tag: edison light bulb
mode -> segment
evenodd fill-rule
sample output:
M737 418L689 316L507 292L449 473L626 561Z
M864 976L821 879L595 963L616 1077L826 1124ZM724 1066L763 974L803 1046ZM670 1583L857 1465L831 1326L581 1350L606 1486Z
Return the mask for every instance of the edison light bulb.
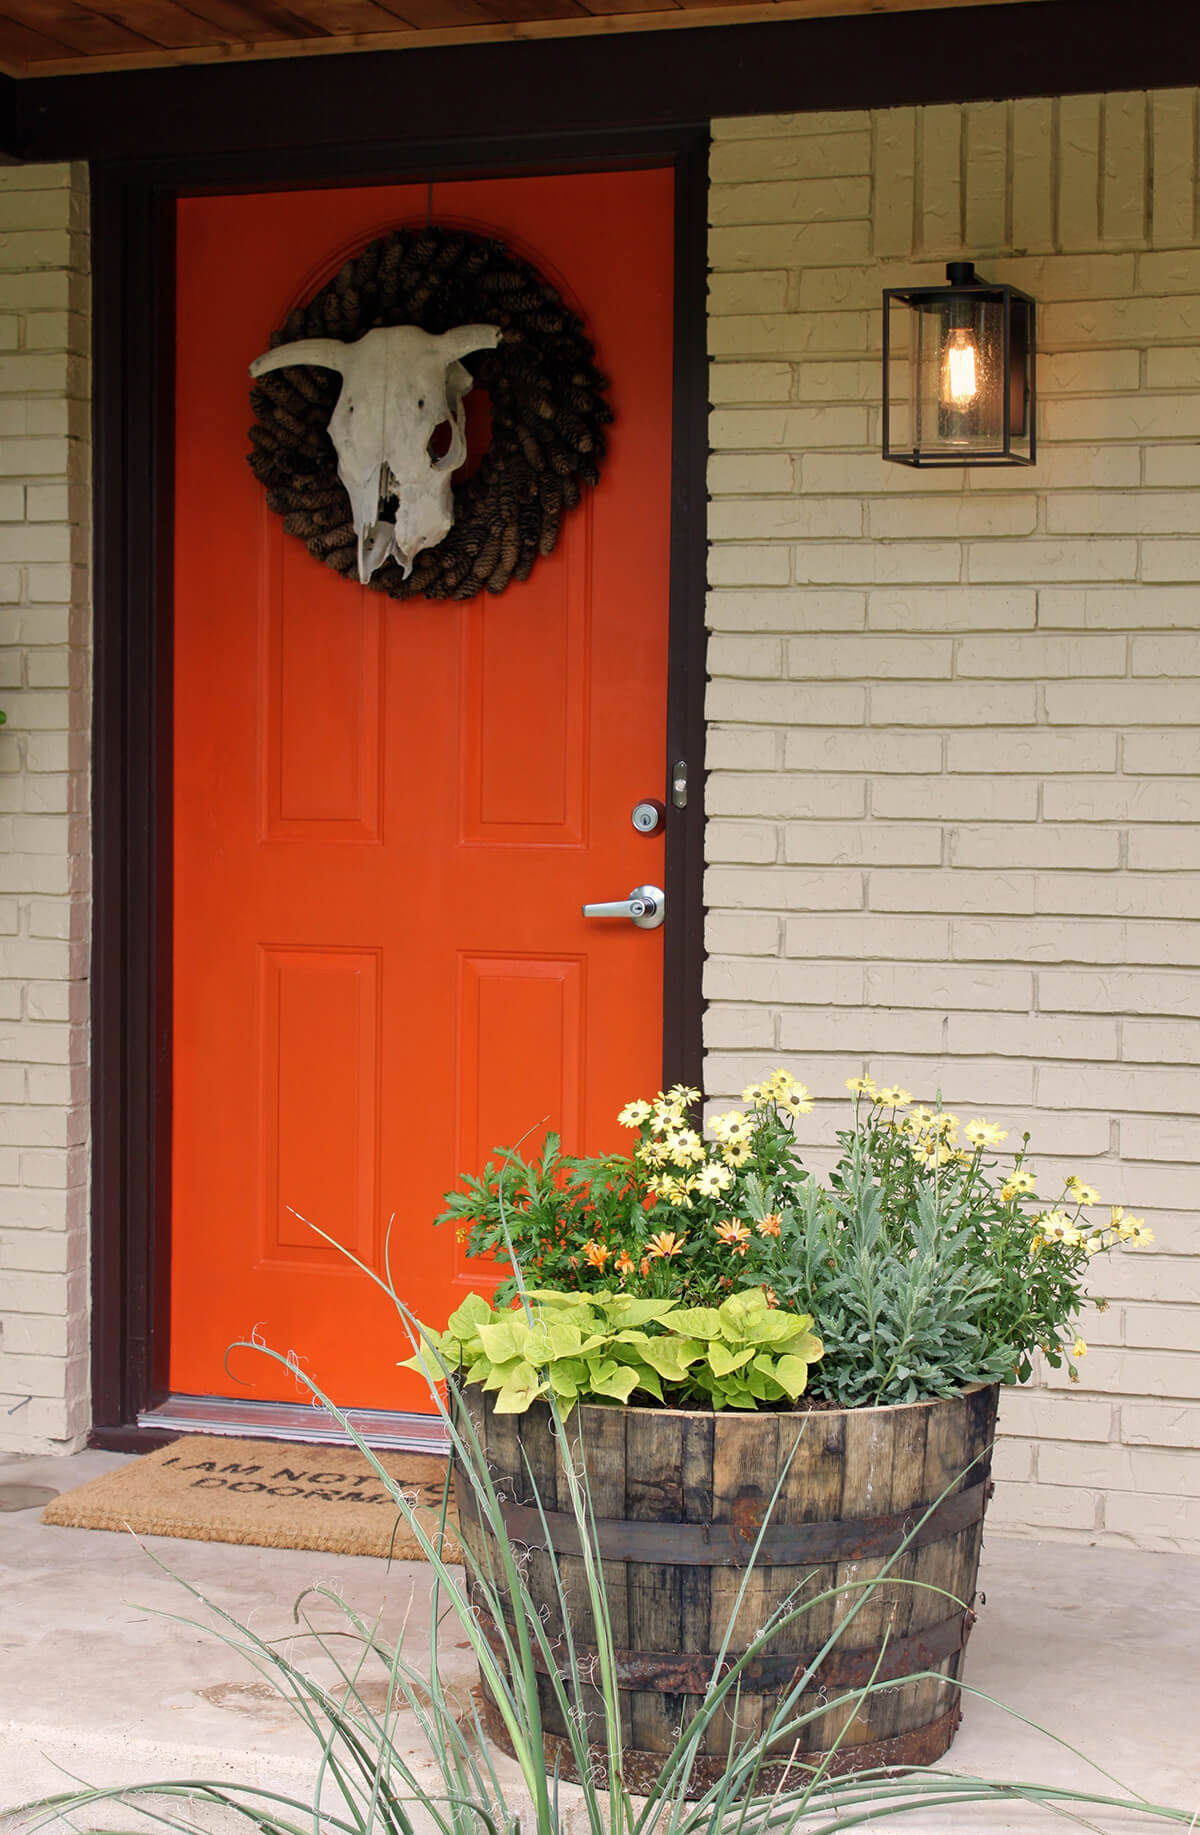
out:
M975 403L978 393L977 351L974 339L968 329L960 327L952 331L946 343L943 365L943 400L947 406L959 409L968 408Z

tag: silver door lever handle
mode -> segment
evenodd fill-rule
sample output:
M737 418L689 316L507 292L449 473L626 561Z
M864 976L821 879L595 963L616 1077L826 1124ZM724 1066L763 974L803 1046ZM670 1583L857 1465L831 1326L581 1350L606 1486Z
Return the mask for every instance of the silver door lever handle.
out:
M657 886L643 885L634 887L628 899L582 905L582 915L589 918L627 918L640 928L657 928L663 924L665 917L665 893Z

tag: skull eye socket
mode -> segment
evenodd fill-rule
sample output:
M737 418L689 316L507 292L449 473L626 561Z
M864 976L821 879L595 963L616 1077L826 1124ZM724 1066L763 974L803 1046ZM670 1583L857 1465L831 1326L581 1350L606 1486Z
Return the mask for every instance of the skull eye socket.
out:
M454 436L454 427L450 420L442 419L434 429L427 443L427 453L431 460L436 463L443 459L450 449Z

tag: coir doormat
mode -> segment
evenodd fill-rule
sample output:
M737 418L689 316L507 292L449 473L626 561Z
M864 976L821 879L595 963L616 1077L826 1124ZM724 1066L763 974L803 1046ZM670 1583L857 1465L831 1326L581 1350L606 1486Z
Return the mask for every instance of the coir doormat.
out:
M53 1525L232 1543L406 1559L423 1558L419 1542L371 1465L356 1447L287 1444L190 1434L57 1498L44 1509L42 1521ZM429 1455L388 1452L377 1455L383 1467L404 1489L431 1540L437 1540L447 1461ZM451 1562L460 1559L452 1494L444 1553Z

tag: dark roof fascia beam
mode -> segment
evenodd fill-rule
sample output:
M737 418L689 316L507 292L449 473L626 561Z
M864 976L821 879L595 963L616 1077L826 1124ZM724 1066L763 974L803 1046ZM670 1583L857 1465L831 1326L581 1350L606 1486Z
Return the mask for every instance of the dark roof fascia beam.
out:
M18 118L18 92L21 85L12 77L0 72L0 165L17 163L22 157L19 135Z
M18 85L18 141L26 159L84 158L138 163L163 159L442 142L476 145L483 164L491 147L517 133L557 135L706 122L715 116L878 107L1200 84L1200 9L1195 0L1160 0L1148 13L1123 0L1020 0L1015 4L561 38L26 79Z

